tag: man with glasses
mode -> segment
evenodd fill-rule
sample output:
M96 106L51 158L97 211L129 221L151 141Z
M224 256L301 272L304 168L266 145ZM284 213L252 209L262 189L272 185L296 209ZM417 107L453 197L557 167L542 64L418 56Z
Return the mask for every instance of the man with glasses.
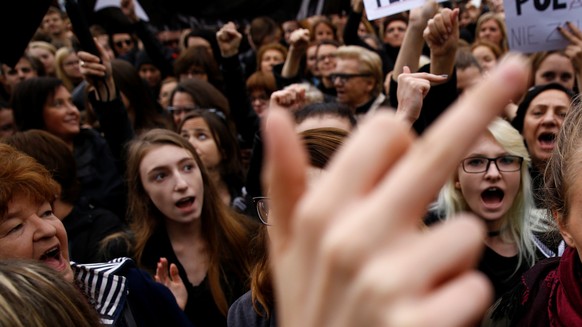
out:
M337 92L337 101L347 105L358 115L362 115L376 110L381 106L389 106L385 96L382 92L383 79L382 66L382 62L379 56L373 52L358 46L341 46L335 51L336 65L334 73L329 76Z

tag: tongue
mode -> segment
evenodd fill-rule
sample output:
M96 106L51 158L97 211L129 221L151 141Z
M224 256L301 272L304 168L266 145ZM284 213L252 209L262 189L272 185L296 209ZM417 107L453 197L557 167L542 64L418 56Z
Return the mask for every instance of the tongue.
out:
M498 204L502 201L503 197L503 196L502 192L498 191L484 191L482 195L482 199L485 204L490 205L494 205Z
M61 264L60 259L53 257L47 257L43 259L42 262L48 266L56 270L60 265Z

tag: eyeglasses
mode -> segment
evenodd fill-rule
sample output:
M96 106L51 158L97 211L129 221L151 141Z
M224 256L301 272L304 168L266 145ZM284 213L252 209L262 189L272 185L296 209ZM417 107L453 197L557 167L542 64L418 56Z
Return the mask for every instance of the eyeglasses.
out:
M249 96L249 99L251 103L257 100L262 101L268 101L270 97L265 94L260 94L262 95L254 96Z
M522 157L510 155L506 155L495 158L477 157L471 157L463 159L462 164L463 170L468 173L482 173L488 171L490 165L493 161L498 171L503 172L513 172L521 170L521 165L523 161Z
M127 46L131 46L133 43L134 42L130 39L125 39L127 40L122 40L114 42L114 44L118 47L123 47L124 43Z
M270 203L270 199L267 197L253 197L253 201L255 205L259 218L263 224L268 225L269 225L268 221L269 217Z
M171 114L175 116L177 116L188 113L195 110L200 109L196 106L186 106L182 107L174 106L169 106L168 108L167 106L167 111Z
M343 84L344 83L345 83L349 80L356 77L369 77L373 75L370 73L348 74L350 73L334 73L329 75L330 80L334 83L335 83L336 79L339 79L339 82Z

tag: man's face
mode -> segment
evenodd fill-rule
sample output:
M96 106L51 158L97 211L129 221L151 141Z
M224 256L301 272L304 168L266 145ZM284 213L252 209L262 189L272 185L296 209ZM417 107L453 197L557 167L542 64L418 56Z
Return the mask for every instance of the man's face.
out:
M51 35L58 35L62 34L65 30L65 23L60 14L56 13L48 13L43 19L42 26L45 31Z
M338 102L343 103L353 108L356 108L366 103L372 98L375 82L371 73L360 70L361 65L357 59L346 59L336 58L336 67L333 74L331 76L337 78L332 78L332 82L337 92L337 98Z

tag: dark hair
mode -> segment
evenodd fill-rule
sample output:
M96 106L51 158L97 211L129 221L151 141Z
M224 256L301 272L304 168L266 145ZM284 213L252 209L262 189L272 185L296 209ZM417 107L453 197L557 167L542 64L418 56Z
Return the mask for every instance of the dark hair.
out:
M548 83L550 84L545 84L531 87L526 93L518 106L516 113L516 115L511 122L512 126L518 130L521 134L523 131L523 125L526 114L529 107L532 101L539 95L544 92L548 90L556 90L564 92L572 101L576 95L571 90L558 83Z
M249 30L249 34L250 38L254 45L258 48L267 43L278 42L277 33L281 33L280 27L272 18L265 16L260 16L253 19L250 24ZM265 40L271 36L275 38L270 42L265 42Z
M195 66L203 69L207 76L208 82L219 90L223 91L223 81L222 74L219 69L216 60L210 55L205 47L200 46L196 46L185 49L179 56L174 63L174 75L179 78L181 74L186 74L191 67Z
M244 185L244 172L240 150L234 129L234 126L227 121L225 116L221 112L217 112L212 108L207 108L187 113L180 123L177 130L180 134L186 121L196 118L202 118L207 124L219 150L222 158L219 167L219 172L222 180L230 187L240 191Z
M277 90L276 80L274 74L271 72L267 72L257 71L252 74L249 77L246 81L247 92L250 93L256 90L265 91L267 94L269 96Z
M45 131L39 130L30 130L17 133L4 139L3 142L28 155L35 159L47 169L51 173L52 177L61 187L61 193L59 198L64 202L72 204L78 199L80 190L80 185L77 179L75 160L71 151L63 140Z
M211 84L205 81L197 79L188 79L178 83L176 87L173 91L170 97L170 105L173 102L174 96L177 92L181 92L188 93L193 99L195 105L201 108L214 108L223 112L227 118L230 116L230 110L227 98L215 87Z
M131 220L131 226L135 236L135 257L140 263L145 246L157 227L163 220L163 216L150 199L143 186L139 170L140 165L143 159L151 150L164 145L174 146L184 149L191 154L201 174L202 178L204 191L201 218L202 237L208 242L209 266L207 275L211 294L218 308L225 316L229 305L224 286L230 287L234 285L223 285L222 274L230 268L242 280L246 280L250 268L248 264L248 246L250 231L250 220L240 216L229 209L221 200L214 185L210 180L208 174L194 148L186 139L174 132L162 129L153 129L143 134L131 142L128 152L127 171L129 190L128 215Z
M205 40L210 44L213 54L214 60L220 60L218 59L221 55L220 48L217 41L216 36L216 31L209 29L202 28L200 29L195 29L190 32L183 40L183 45L184 49L188 49L188 39L191 37L199 37Z
M309 118L314 117L320 117L328 115L335 116L348 120L352 127L356 126L357 122L354 115L352 111L348 106L344 104L331 102L329 103L323 102L325 103L314 103L307 105L294 113L295 120L296 124L298 124Z
M171 124L162 113L162 109L157 102L146 83L141 79L137 70L127 61L120 59L114 59L111 61L112 67L112 73L116 87L129 101L130 106L127 109L128 113L133 119L133 127L138 133L145 130L155 128L170 128Z
M19 82L13 91L11 101L11 106L13 109L14 119L17 126L20 131L25 131L31 129L45 129L45 124L43 116L44 107L48 100L54 96L58 87L63 86L62 81L54 77L39 77Z

